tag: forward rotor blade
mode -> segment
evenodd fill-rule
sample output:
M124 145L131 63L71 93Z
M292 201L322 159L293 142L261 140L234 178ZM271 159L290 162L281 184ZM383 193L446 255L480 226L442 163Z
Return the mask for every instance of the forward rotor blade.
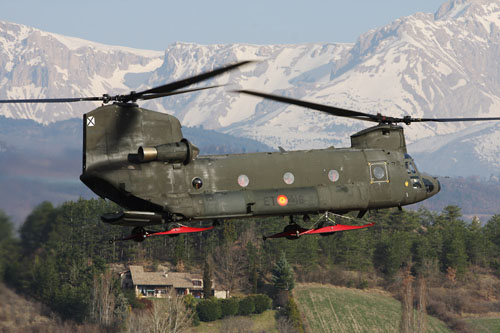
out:
M140 92L130 94L131 100L135 100L140 99L143 95L152 94L162 94L169 93L174 91L188 86L214 77L242 66L254 62L252 61L244 61L216 69L209 72L204 73L191 77L170 83L150 89Z
M173 92L157 94L146 95L139 98L141 100L149 100L157 98L170 96L175 95L192 92L209 89L221 87L226 85L215 85L213 86L204 87L198 88L188 89L182 90L178 90Z
M184 93L207 89L218 87L219 86L214 86L176 91L193 84L209 79L247 64L254 62L255 61L243 61L230 65L226 66L204 73L191 77L153 88L140 92L132 92L128 94L111 96L106 94L100 97L61 98L51 99L29 99L7 100L0 100L0 103L66 103L86 101L103 101L103 103L107 103L111 101L121 102L125 103L130 102L134 102L138 100L147 100Z
M103 96L101 97L89 97L73 98L69 98L47 99L28 99L6 100L0 100L0 103L5 103L3 104L10 103L69 103L73 102L90 101L103 101L107 98Z
M252 95L272 100L283 103L296 105L315 110L321 111L327 113L331 115L343 117L353 118L366 121L379 122L379 118L375 115L370 114L361 112L344 109L336 107L330 106L309 102L276 95L267 94L258 92L246 90L236 90L236 92Z

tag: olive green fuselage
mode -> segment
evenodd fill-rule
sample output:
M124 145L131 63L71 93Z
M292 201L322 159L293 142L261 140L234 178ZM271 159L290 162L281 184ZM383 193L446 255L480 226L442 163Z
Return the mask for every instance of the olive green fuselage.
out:
M402 127L390 125L379 125L353 135L351 148L334 148L299 151L200 156L193 153L196 148L183 138L179 122L175 117L135 107L114 105L96 109L84 116L84 160L82 181L100 196L109 198L128 210L151 212L165 215L167 220L192 220L279 215L299 215L329 211L341 213L352 211L405 206L425 199L439 192L439 183L433 178L418 172L411 157L407 154ZM146 152L160 150L168 143L179 143L176 158L168 159L168 152L163 154L162 160L142 160L137 153L139 148ZM187 151L185 161L179 160L180 152ZM153 224L158 221L145 219L144 224ZM140 225L139 221L127 224Z
M155 181L157 185L157 193L150 193L150 200L164 196L163 206L168 210L190 218L211 218L243 216L285 215L323 212L325 211L340 212L402 206L420 201L426 198L428 193L424 185L416 186L404 164L404 157L403 153L372 149L359 150L353 149L327 149L319 150L213 156L203 156L177 170L175 165L158 163L151 167L150 177L147 182ZM374 165L378 165L388 174L380 180L370 173L370 168ZM243 188L238 182L239 176L246 176L249 184ZM198 177L204 184L198 189L192 186L192 181ZM290 185L285 182L284 177L287 173L293 175L294 181ZM288 202L281 205L277 198L281 195L287 196ZM338 179L330 179L329 174L333 169L338 175Z

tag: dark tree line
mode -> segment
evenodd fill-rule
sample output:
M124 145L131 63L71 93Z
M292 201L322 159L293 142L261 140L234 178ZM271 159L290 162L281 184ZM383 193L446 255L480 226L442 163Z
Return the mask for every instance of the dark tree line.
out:
M12 224L6 215L0 212L0 277L19 291L42 301L63 317L83 322L92 317L92 292L96 279L103 276L110 263L169 262L181 269L202 272L206 262L209 263L218 283L228 290L241 290L249 293L266 292L265 286L271 283L272 272L282 253L294 268L298 280L314 277L317 272L341 269L376 273L389 280L410 261L416 273L432 270L443 273L454 270L459 279L472 265L500 273L500 215L495 215L482 226L478 221L467 223L461 219L460 207L449 206L439 214L422 209L418 211L382 210L360 220L338 221L345 224L376 222L375 227L325 236L305 236L295 241L283 239L262 240L261 236L280 231L288 222L288 218L273 218L226 221L213 231L174 237L154 237L142 243L128 242L107 243L110 238L118 238L129 235L129 228L108 225L100 221L100 215L119 209L114 204L99 199L68 202L56 207L46 201L34 209L19 230L19 237L15 238ZM117 282L112 288L117 300L124 300ZM116 302L116 308L123 308L124 304Z

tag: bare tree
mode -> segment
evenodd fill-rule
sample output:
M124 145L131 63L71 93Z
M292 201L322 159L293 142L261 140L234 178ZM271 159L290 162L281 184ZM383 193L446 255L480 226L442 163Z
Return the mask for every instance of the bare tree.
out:
M215 252L217 254L213 257L214 267L214 272L217 279L221 284L223 288L227 291L226 297L229 297L231 293L241 282L245 273L245 268L247 264L246 252L241 245L235 245L230 244L218 246Z
M98 276L94 276L92 295L92 303L91 312L92 316L97 323L104 326L109 326L113 323L113 319L115 304L115 297L113 291L113 277L111 271L106 271Z
M417 308L417 318L415 322L416 328L415 332L422 333L427 331L427 314L426 310L427 302L427 287L426 280L424 276L420 275L417 280L418 299Z
M147 311L143 311L132 315L128 323L128 332L144 332L159 333L168 332L173 333L182 332L191 326L193 315L192 311L185 306L183 298L175 294L175 291L170 291L165 299L158 299L153 302L153 307Z
M402 309L400 325L400 332L404 333L408 333L413 332L414 325L413 306L413 294L414 296L413 287L414 276L411 273L411 263L402 272L401 301Z
M278 332L283 333L294 333L298 332L298 331L290 320L284 316L280 316L277 320L276 325Z

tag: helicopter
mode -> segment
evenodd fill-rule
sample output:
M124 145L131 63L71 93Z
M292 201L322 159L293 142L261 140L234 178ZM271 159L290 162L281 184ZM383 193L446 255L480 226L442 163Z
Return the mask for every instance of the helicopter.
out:
M287 151L281 148L275 152L214 155L200 155L200 149L183 137L180 121L174 116L139 107L136 102L219 87L215 86L185 89L190 86L251 63L251 61L242 61L147 90L122 95L70 98L1 100L0 103L67 103L87 101L101 101L103 105L83 115L83 145L81 181L97 195L117 203L124 210L101 215L102 221L109 224L133 227L130 236L109 241L128 240L140 242L149 237L165 235L169 236L210 230L224 219L278 216L290 216L290 222L282 231L264 238L278 238L297 239L302 236L316 234L327 236L336 232L372 227L374 223L359 225L338 224L331 216L340 216L356 210L360 219L370 210L407 206L427 199L438 193L441 188L438 179L418 170L414 161L407 151L402 123L409 125L416 122L446 122L500 120L500 117L480 118L414 118L407 116L400 118L361 112L248 90L237 90L233 92L300 106L332 115L377 123L352 135L350 147ZM294 219L300 215L306 223L312 214L322 214L312 228L302 228ZM182 223L211 220L213 225L206 227L191 227ZM152 225L163 225L163 231L147 230Z

